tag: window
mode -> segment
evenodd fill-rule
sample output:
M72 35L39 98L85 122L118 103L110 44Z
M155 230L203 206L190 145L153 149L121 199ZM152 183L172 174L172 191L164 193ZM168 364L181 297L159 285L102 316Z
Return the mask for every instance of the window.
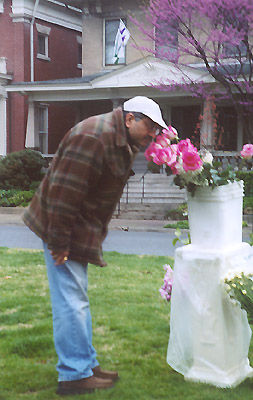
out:
M220 132L221 140L220 148L221 150L230 151L236 151L237 149L237 115L235 111L232 107L217 107L218 116L217 120L217 124Z
M40 33L38 33L38 55L42 55L43 56L48 57L48 36Z
M107 19L105 20L104 29L104 55L105 65L114 65L115 60L114 49L115 41L117 32L119 27L120 20L119 18L117 19ZM126 63L126 51L125 47L123 47L117 65L121 65ZM126 23L126 19L122 19L125 25Z
M78 45L77 50L78 53L77 58L78 56L77 64L78 68L82 68L82 38L81 36L77 36L77 47Z
M223 31L225 35L225 39L223 41L223 50L224 54L228 57L245 57L247 54L247 49L246 44L249 39L249 27L247 19L243 12L239 12L235 17L232 11L226 13L223 24Z
M161 21L159 25L159 30L157 27L156 30L156 40L155 44L156 56L157 57L161 59L173 59L175 58L177 54L178 40L178 21L172 22L169 25L167 21Z
M39 143L39 149L42 154L47 154L48 152L48 107L46 106L40 106L38 109L38 123Z
M36 24L36 26L38 33L38 49L37 58L43 59L46 60L50 60L49 57L49 36L51 29L51 28L38 24Z

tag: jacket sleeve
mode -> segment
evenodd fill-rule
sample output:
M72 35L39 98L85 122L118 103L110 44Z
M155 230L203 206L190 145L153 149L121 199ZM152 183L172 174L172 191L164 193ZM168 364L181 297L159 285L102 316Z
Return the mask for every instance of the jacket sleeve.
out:
M49 186L47 200L47 206L49 222L48 223L48 243L49 249L56 251L70 250L70 246L71 234L76 217L81 209L82 203L87 195L90 185L96 185L102 173L103 159L103 146L100 140L93 135L73 134L70 132L65 138L60 145L56 156L49 171Z

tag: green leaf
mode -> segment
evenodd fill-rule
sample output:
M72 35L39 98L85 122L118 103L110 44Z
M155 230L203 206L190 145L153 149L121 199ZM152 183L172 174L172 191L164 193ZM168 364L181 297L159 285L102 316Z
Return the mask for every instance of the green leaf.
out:
M175 248L176 243L181 241L178 239L180 238L174 238L172 242L172 243Z

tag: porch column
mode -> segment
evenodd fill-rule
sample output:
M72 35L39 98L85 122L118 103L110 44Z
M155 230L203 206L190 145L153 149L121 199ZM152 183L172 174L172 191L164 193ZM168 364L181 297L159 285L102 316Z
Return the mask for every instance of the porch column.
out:
M122 100L120 99L113 99L111 100L112 102L113 110L117 108L122 105Z
M171 126L171 105L169 105L163 102L159 103L160 105L160 107L162 112L163 118L169 127L170 124Z
M7 120L6 113L7 109L6 105L7 101L7 95L6 93L2 91L0 94L0 156L5 156L7 153Z
M243 127L242 123L241 118L240 119L238 115L237 120L237 151L241 151L241 150L243 146Z
M208 149L212 149L214 144L214 120L213 103L214 103L212 98L210 98L205 100L203 108L203 118L201 123L200 132L200 143L201 147L204 147Z
M33 148L38 147L38 144L36 138L36 130L35 111L35 104L33 101L29 100L28 112L27 127L26 132L25 147L35 149Z

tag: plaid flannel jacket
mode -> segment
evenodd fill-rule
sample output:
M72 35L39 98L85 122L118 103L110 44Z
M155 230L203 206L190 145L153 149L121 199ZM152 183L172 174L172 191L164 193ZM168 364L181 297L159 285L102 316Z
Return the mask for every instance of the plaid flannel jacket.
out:
M24 222L32 231L48 244L49 249L56 251L70 251L69 258L84 263L88 262L102 266L106 265L102 255L102 243L107 233L107 227L130 173L134 158L138 151L137 147L128 145L122 109L119 108L109 113L91 117L79 123L67 133L60 144L57 152L40 186L34 196L30 205L24 216Z

